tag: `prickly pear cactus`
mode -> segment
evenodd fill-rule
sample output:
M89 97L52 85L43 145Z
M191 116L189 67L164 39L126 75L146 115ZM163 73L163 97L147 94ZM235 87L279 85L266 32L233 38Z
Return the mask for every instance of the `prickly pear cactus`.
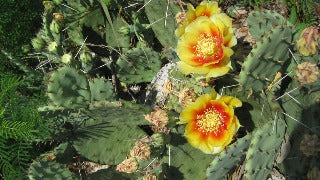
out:
M43 160L39 161L36 161L32 163L28 171L28 178L32 180L51 179L79 179L74 174L67 169L66 165L60 164L56 162L52 161Z
M260 40L268 34L269 34L270 30L277 26L282 26L286 25L287 26L291 26L291 24L282 16L276 12L268 10L264 10L266 11L260 12L254 11L250 13L247 19L250 33L252 35L256 42L260 41Z
M246 136L240 139L239 139L218 155L214 159L210 164L210 165L207 169L206 173L207 179L221 179L223 178L243 160L245 156L245 153L249 147L251 140L252 136L250 135L246 135Z
M205 154L198 150L194 148L189 144L188 144L186 140L183 136L174 133L171 138L170 151L167 156L164 157L165 167L166 170L165 175L170 179L185 179L189 180L196 179L204 179L206 175L206 169L214 158L214 155Z
M277 155L279 152L286 130L286 125L284 121L280 118L280 114L277 118L276 116L274 120L268 123L260 129L253 133L251 143L247 152L246 157L245 172L244 177L248 179L266 179L270 173L274 165Z
M115 95L113 86L111 82L103 78L96 78L91 81L89 81L89 83L91 94L91 101L103 101L112 99Z
M67 108L73 108L84 107L89 104L90 100L90 96L89 85L87 78L82 74L75 69L66 66L60 69L52 74L49 80L48 89L48 95L49 97L55 105L60 106Z
M126 107L126 105L123 107L107 107L98 109L94 109L88 112L89 116L94 118L87 121L86 122L83 127L85 130L84 135L74 142L74 146L77 151L82 155L90 160L104 164L118 164L125 159L131 148L137 139L141 138L147 134L138 126L141 125L146 124L147 121L145 120L143 114L147 112L142 110L146 109L133 106ZM100 134L100 136L95 136L96 132Z
M165 47L176 47L177 37L176 39L175 33L176 25L175 20L175 16L180 10L178 6L171 1L151 1L145 0L146 5L145 8L146 14L149 20L150 24L151 27L161 44Z
M275 76L277 72L284 72L285 63L289 58L289 49L292 37L292 32L290 28L286 26L282 25L281 26L277 26L269 31L261 40L257 42L256 46L251 52L243 64L242 69L239 76L239 81L242 86L247 90L252 89L255 93L259 92L267 87L273 81Z
M120 80L120 81L124 82L128 84L134 84L144 82L151 82L156 73L160 70L161 64L160 58L157 52L156 52L149 48L135 48L128 51L127 52L124 56L120 57L117 62L118 70L118 76Z

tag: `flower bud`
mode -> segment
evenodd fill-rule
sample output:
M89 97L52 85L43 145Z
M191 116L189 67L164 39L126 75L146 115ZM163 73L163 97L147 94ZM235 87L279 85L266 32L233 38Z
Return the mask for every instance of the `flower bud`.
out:
M64 18L63 14L61 13L53 13L54 20L58 22L63 22Z
M46 12L49 12L53 10L54 8L54 3L51 1L43 1L43 5Z
M50 31L54 33L59 34L61 30L61 28L59 24L58 25L57 21L53 20L50 25Z
M56 53L57 51L58 44L55 42L51 42L48 46L48 51L51 52Z
M64 0L53 0L54 4L59 5L61 5L63 1Z
M40 51L42 50L45 44L45 42L42 38L38 37L37 37L33 39L32 39L31 43L34 49L39 52Z
M61 59L61 62L65 64L70 64L72 61L72 54L70 53L66 53L68 54L64 54Z
M91 62L92 61L92 57L90 53L89 53L84 52L80 54L80 58L81 62L86 63Z

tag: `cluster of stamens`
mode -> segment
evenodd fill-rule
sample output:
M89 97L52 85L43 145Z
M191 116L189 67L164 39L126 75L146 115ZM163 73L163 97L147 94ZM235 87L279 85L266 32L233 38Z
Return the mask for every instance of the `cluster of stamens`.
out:
M219 132L220 134L220 129L226 125L221 121L223 117L222 117L221 113L217 112L214 108L211 107L207 109L202 114L198 114L196 118L197 120L196 125L198 130L205 134L214 133L216 136Z
M218 48L217 43L217 39L216 37L209 34L201 34L197 43L194 47L195 51L195 55L199 57L205 58L214 56L217 54Z

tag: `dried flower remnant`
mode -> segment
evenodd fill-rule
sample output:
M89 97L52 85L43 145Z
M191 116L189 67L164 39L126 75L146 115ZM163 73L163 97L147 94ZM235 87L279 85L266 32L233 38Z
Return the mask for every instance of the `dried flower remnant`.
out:
M320 152L320 138L316 135L312 135L306 134L305 136L304 134L303 140L302 140L300 145L300 149L303 153L305 155L309 157L309 156L313 156L318 155L316 154Z
M157 180L157 177L153 174L150 174L143 176L143 180Z
M130 155L131 157L135 157L138 160L144 161L150 159L151 150L150 145L149 145L146 143L142 141L140 141L138 140L135 144L131 151L130 150Z
M165 127L168 123L169 122L169 118L167 112L164 110L157 107L156 106L155 111L154 111L147 115L145 115L145 119L149 121L151 125L152 130L156 133L168 133L169 131L170 130L166 127Z
M205 94L201 96L193 103L192 103L181 112L180 117L180 124L187 124L184 134L190 144L194 147L199 149L205 153L210 154L215 154L221 152L231 141L233 137L236 133L240 126L239 120L234 114L234 108L242 106L242 102L238 99L234 97L228 96L220 96L214 91L210 94Z
M300 64L299 64L296 69L296 76L298 81L302 84L310 84L316 81L317 81L320 76L319 69L316 64L313 64L309 62L304 62Z
M299 51L300 54L304 56L308 56L312 55L316 53L319 46L318 41L320 36L319 35L319 31L317 27L308 27L302 31L299 38L297 42L297 47Z
M307 174L307 179L310 180L318 180L320 176L320 171L318 167L313 167Z
M178 95L179 99L179 103L183 106L188 106L188 105L196 100L197 96L193 89L186 88L182 90Z
M134 157L131 157L124 160L124 161L117 165L117 166L116 170L120 172L131 173L135 172L138 168L138 163Z

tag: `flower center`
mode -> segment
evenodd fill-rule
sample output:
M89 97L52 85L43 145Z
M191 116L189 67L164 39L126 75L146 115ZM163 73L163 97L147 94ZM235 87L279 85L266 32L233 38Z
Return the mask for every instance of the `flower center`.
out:
M210 57L211 57L217 54L219 49L218 48L217 42L217 38L214 36L206 34L201 34L197 43L195 46L195 52L196 56L205 58Z
M222 115L218 112L212 108L207 108L203 114L197 115L197 119L196 126L198 130L206 134L214 132L213 133L216 135L220 132L220 128L221 126L223 127L225 126L223 122L221 121L222 117Z

